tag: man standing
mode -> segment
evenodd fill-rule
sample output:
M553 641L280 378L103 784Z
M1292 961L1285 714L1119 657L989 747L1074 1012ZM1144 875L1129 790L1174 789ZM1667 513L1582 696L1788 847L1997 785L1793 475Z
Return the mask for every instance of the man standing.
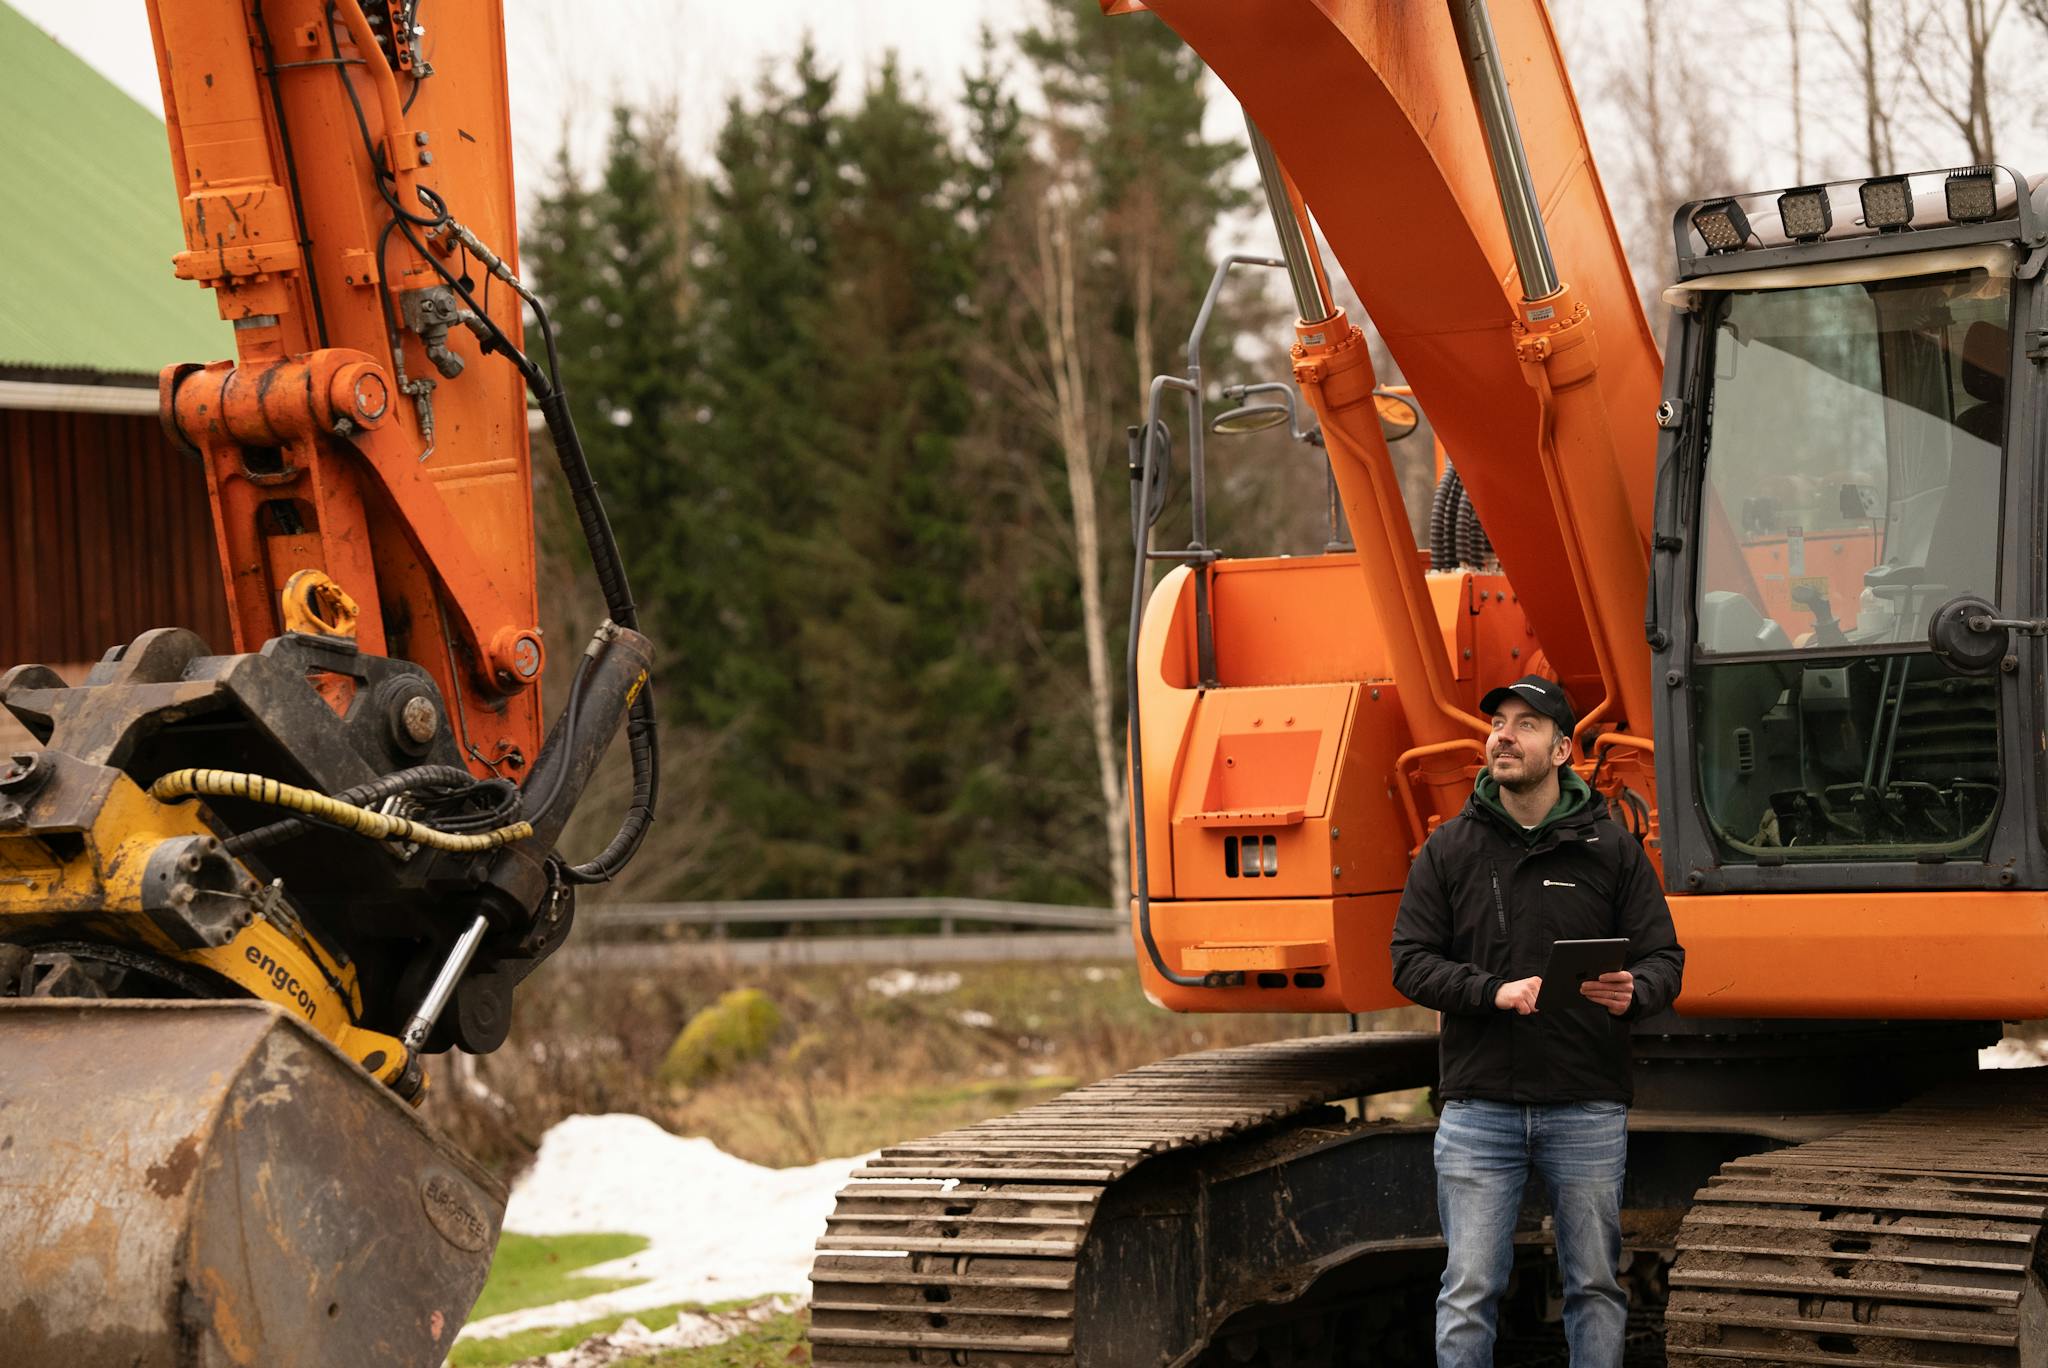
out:
M1432 834L1413 863L1391 940L1395 986L1411 1000L1441 1012L1439 1095L1443 1107L1435 1147L1439 1215L1448 1250L1435 1324L1439 1368L1490 1368L1497 1307L1513 1265L1512 1237L1527 1175L1533 1167L1550 1192L1565 1296L1564 1320L1573 1368L1620 1368L1627 1302L1617 1278L1630 1073L1629 1021L1669 1006L1679 991L1684 957L1654 871L1637 840L1604 815L1604 804L1570 767L1574 711L1557 683L1532 675L1487 693L1481 705L1492 721L1484 768L1463 811ZM1553 940L1626 937L1626 969L1580 984L1581 1002L1539 1013L1535 1004Z

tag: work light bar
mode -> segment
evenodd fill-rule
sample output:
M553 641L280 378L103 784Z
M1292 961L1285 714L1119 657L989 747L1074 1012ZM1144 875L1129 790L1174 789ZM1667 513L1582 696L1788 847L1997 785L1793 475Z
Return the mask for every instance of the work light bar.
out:
M1679 206L1674 219L1674 243L1681 277L1792 263L1817 252L1830 259L1880 249L1872 239L1906 237L1930 247L1949 242L2013 241L2030 246L2048 245L2048 218L2036 213L2026 181L2009 167L1975 165L1710 197Z

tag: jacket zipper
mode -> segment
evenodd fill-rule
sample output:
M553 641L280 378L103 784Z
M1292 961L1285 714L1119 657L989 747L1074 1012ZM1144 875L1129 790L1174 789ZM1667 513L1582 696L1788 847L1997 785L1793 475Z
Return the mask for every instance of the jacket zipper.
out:
M1507 927L1505 917L1504 906L1496 869L1490 868L1489 872L1499 929L1504 938L1507 934Z

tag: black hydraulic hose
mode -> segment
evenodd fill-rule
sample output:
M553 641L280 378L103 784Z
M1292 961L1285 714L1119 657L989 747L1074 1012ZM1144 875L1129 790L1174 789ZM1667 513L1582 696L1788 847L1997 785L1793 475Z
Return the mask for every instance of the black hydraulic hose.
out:
M570 413L566 392L558 386L540 398L540 408L553 440L571 498L585 537L611 620L620 626L637 630L637 615L623 561ZM634 776L634 792L627 814L612 841L592 861L562 865L563 878L572 883L599 883L614 877L637 851L652 823L658 791L659 773L658 731L650 686L643 685L633 700L626 725Z
M331 795L338 801L358 806L368 805L418 788L429 787L467 788L478 782L468 770L447 765L423 765L397 771ZM238 856L266 848L309 831L317 824L306 817L292 817L231 836L222 843L227 854Z
M595 486L562 389L554 336L548 313L541 301L507 273L507 278L534 309L546 347L549 368L545 375L487 314L471 292L413 232L414 227L441 228L455 224L448 204L429 187L420 191L433 216L416 215L403 205L389 182L395 179L371 135L361 101L342 64L332 4L324 9L331 53L370 161L374 186L392 213L394 222L420 256L470 309L488 336L483 349L502 352L519 370L535 396L555 446L612 622L637 631L637 619L623 562ZM658 790L658 735L651 688L642 683L629 709L627 730L634 772L633 804L612 841L593 861L560 866L563 879L578 883L603 882L615 876L638 850L652 821Z
M1205 976L1186 974L1167 965L1151 930L1140 694L1138 686L1139 627L1142 620L1146 590L1149 525L1134 538L1134 567L1132 576L1130 626L1127 641L1126 663L1131 775L1131 816L1134 850L1133 884L1140 941L1155 971L1168 982L1178 986L1210 986ZM1156 471L1154 430L1147 432L1136 495L1140 518L1148 510Z
M1455 539L1455 518L1459 480L1454 467L1447 461L1433 493L1429 519L1431 569L1437 571L1448 571L1457 569Z

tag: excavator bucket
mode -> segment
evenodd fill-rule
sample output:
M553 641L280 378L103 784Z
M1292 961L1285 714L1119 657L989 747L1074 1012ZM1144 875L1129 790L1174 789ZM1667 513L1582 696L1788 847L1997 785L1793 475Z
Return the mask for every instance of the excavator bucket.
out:
M0 1001L0 1270L0 1358L12 1368L63 1368L118 1364L128 1368L418 1368L441 1363L484 1282L500 1228L505 1191L368 1075L300 1022L261 1002Z

